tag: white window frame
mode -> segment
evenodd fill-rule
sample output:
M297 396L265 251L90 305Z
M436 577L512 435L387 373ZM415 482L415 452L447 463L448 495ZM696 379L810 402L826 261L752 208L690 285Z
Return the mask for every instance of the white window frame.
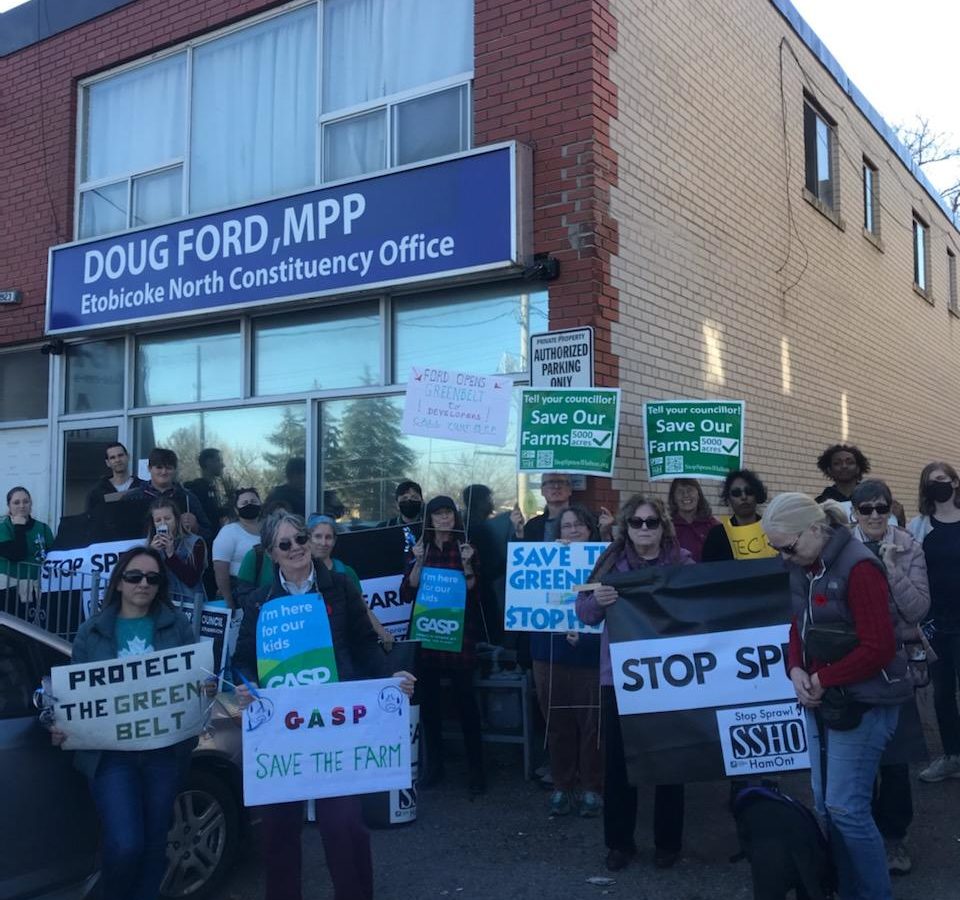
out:
M75 183L73 233L75 241L80 239L81 194L85 191L127 180L127 226L123 232L140 226L130 225L132 214L133 180L179 166L182 173L180 214L167 221L174 221L191 216L189 192L192 102L193 52L199 47L270 19L309 6L315 7L317 17L315 138L314 183L307 189L338 183L333 181L322 182L324 126L363 113L385 108L387 118L386 129L387 165L385 169L363 174L363 178L389 170L396 166L392 123L394 107L405 101L466 84L468 117L467 149L473 148L473 68L444 79L328 114L322 115L322 87L323 0L295 0L285 5L254 15L215 31L79 81L78 85L77 122L75 154L75 173L83 173L87 110L86 90L93 85L135 69L186 52L184 115L184 155L147 170L132 171L108 178ZM285 193L252 198L244 203L266 202ZM99 233L88 239L97 239L122 232ZM219 209L203 210L204 215L216 213Z

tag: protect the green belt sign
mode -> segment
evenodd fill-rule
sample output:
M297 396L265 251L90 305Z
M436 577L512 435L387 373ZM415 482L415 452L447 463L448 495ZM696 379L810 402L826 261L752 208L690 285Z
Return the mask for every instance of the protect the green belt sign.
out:
M560 472L611 477L613 472L618 433L620 391L616 388L569 389L525 388L521 390L520 430L518 448L518 472Z
M744 402L713 400L669 400L644 402L645 442L649 476L652 480L681 477L722 479L731 471L742 468L743 452Z

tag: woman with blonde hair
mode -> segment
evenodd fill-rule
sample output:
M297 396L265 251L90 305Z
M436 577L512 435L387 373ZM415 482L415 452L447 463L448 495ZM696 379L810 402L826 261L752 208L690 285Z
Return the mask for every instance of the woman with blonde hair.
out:
M787 668L798 699L806 710L813 792L817 811L828 832L837 870L840 896L846 900L891 900L892 894L884 844L871 813L872 791L882 753L896 728L900 705L913 695L904 654L898 650L894 629L894 612L886 573L880 560L850 533L846 510L832 499L820 504L803 493L785 493L773 498L761 521L770 546L779 552L789 571L792 612Z
M600 675L601 693L601 717L605 755L605 772L603 806L604 836L608 850L606 865L612 872L624 868L636 853L634 834L637 810L637 788L629 783L613 682L608 631L604 629L601 639ZM590 578L592 583L609 573L622 573L653 566L694 564L691 554L677 543L672 523L661 500L636 493L623 505L618 516L619 536L600 556ZM684 810L684 785L656 785L654 808L655 865L659 868L670 868L680 856ZM602 584L594 590L579 593L576 603L577 616L586 623L597 624L605 618L607 609L620 599L615 587Z

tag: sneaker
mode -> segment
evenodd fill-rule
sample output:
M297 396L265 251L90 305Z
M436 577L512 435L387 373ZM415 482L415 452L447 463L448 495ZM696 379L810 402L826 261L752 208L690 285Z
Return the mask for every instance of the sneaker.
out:
M930 783L940 782L948 778L960 778L960 755L946 755L937 759L933 762L919 774L919 780Z
M570 814L572 810L572 805L570 796L568 792L560 790L555 790L551 795L549 803L551 816L562 816Z
M598 816L602 809L602 799L598 793L590 791L585 791L580 799L579 812L579 816L589 818Z
M886 856L888 868L891 875L896 875L900 876L909 874L912 869L912 861L903 841L892 841L886 843Z

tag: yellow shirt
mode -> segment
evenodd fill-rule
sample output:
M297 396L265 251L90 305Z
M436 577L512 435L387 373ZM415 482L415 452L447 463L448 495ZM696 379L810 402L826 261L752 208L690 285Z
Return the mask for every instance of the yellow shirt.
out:
M770 547L761 526L760 521L747 525L732 525L730 516L720 516L720 520L730 544L734 558L738 560L749 559L759 559L777 556L777 551Z

